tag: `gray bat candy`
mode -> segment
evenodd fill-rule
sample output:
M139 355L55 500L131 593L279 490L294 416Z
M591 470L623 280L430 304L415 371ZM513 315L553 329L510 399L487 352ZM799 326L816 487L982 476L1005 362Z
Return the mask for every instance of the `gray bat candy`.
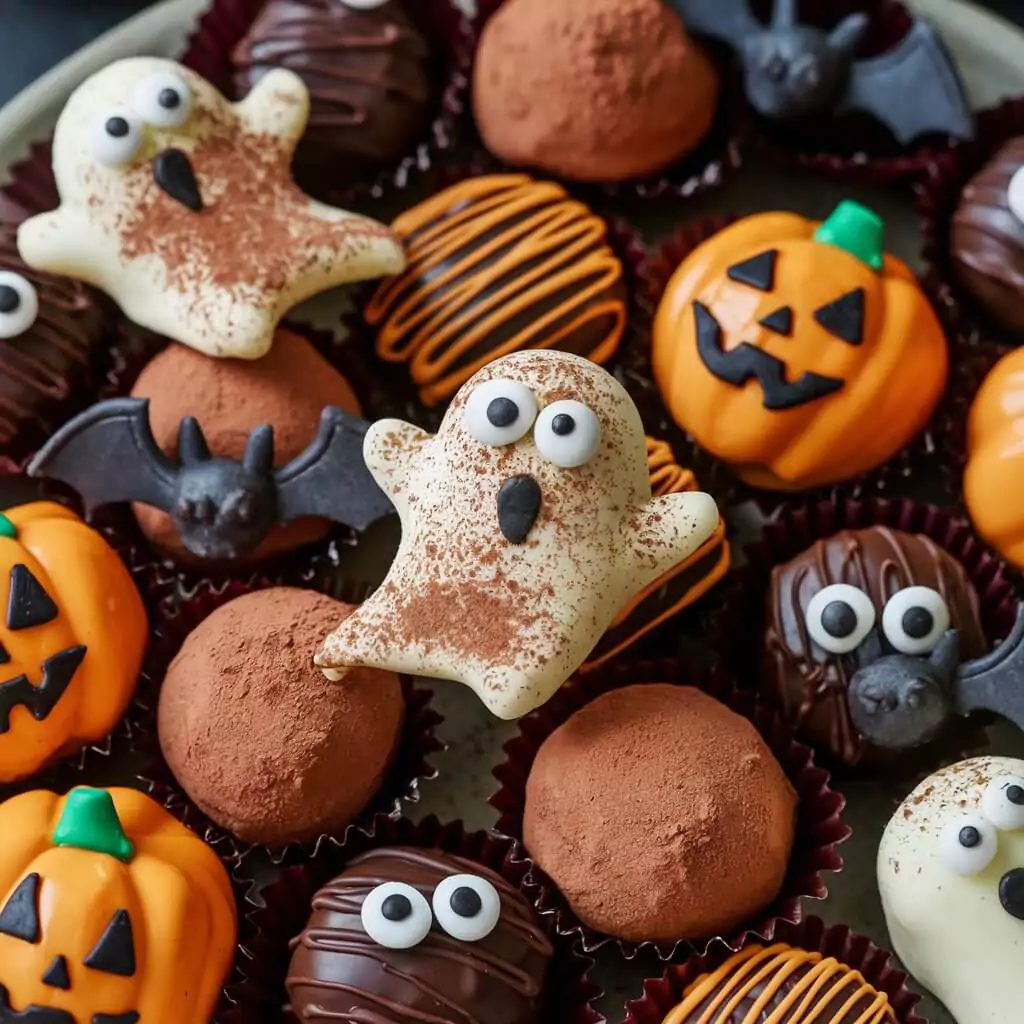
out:
M901 145L933 132L967 140L974 135L974 120L955 65L936 31L926 22L917 19L905 37L892 50L872 58L858 60L855 53L868 27L867 14L852 13L829 32L799 22L796 0L776 0L771 23L766 27L752 13L747 0L669 0L691 32L718 40L736 51L743 65L745 94L756 111L770 120L791 121L824 111L839 113L857 111L869 114L886 126Z
M78 491L88 512L110 503L137 502L158 508L172 517L184 545L199 558L218 560L236 559L257 547L274 525L305 516L321 517L361 530L395 510L365 466L361 447L369 424L334 407L324 408L317 435L306 450L282 468L275 471L273 428L263 424L252 431L242 460L213 457L197 420L186 416L179 425L178 464L163 454L152 435L147 399L119 398L98 403L63 426L29 463L28 474L61 481Z
M870 661L855 673L846 694L853 724L864 737L877 746L892 750L906 750L932 741L953 718L982 710L997 713L1024 731L1024 605L1020 605L1011 635L986 656L960 665L958 631L949 629L929 656L883 655Z

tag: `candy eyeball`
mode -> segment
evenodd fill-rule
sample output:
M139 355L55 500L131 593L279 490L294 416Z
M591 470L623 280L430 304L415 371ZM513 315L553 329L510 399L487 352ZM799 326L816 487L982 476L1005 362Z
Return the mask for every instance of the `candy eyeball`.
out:
M537 418L534 439L538 449L545 459L562 468L577 468L587 463L598 450L601 439L601 428L599 420L592 410L581 402L573 400L561 400L546 406Z
M391 0L342 0L343 4L351 9L359 11L364 10L373 10L385 6Z
M468 399L464 414L464 424L469 433L483 444L499 447L515 443L525 436L533 425L537 415L537 404L533 393L522 383L507 379L497 379L482 383L473 390Z
M985 816L997 829L1008 831L1024 829L1024 777L1014 776L999 776L991 781L982 796L982 811Z
M90 146L93 157L104 166L117 167L130 163L135 157L141 147L144 133L142 122L126 113L115 113L102 118L93 125L90 137Z
M1007 203L1012 214L1019 222L1024 223L1024 166L1016 170L1012 176L1007 189Z
M939 854L945 866L958 875L967 877L980 874L992 863L998 851L998 837L994 825L982 815L959 817L947 824L940 837Z
M369 893L362 904L360 914L363 927L369 937L380 946L392 949L407 949L415 947L423 941L431 930L433 920L430 905L422 894L412 886L399 882L389 882L378 886Z
M883 612L882 627L885 637L895 650L905 655L924 655L930 653L950 628L951 620L949 609L943 597L933 589L921 586L912 586L899 591L889 599Z
M39 311L38 295L34 286L22 275L9 271L0 271L0 339L9 339L17 337L30 329L36 321Z
M180 75L172 71L159 71L144 78L137 86L133 95L133 108L137 116L145 123L160 128L179 127L187 122L192 112L193 96L191 87Z
M492 932L499 922L501 910L500 896L492 883L486 879L475 875L461 874L447 877L436 888L433 897L433 911L438 924L450 936L461 941L476 942L485 938Z
M873 603L865 592L849 584L832 584L817 592L808 603L806 614L806 622L809 634L814 643L829 654L845 654L856 650L874 627L876 620L876 611Z

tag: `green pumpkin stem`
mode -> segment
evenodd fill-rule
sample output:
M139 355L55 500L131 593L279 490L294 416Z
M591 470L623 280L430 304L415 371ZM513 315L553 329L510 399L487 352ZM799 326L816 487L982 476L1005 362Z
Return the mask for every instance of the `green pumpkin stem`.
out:
M852 200L843 200L816 230L814 236L815 241L842 249L868 265L878 273L882 270L884 259L884 221L870 209Z
M18 535L17 529L14 523L4 514L0 512L0 537L4 537L12 539L16 539Z
M106 854L126 863L134 857L134 847L122 828L112 797L106 790L78 786L67 795L64 809L53 836L54 846L73 848Z

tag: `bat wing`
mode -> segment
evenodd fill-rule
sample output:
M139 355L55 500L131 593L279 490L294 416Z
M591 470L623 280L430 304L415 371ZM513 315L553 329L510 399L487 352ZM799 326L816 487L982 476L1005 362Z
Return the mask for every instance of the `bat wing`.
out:
M840 109L861 111L870 114L889 128L900 143L906 144L923 135L931 133L948 134L960 139L971 139L974 133L973 116L953 60L933 27L918 19L898 47L877 57L858 61L852 66L849 84Z
M64 425L34 457L27 468L30 476L56 479L74 488L80 494L87 511L106 504L130 501L141 502L167 511L172 503L178 472L177 467L165 457L156 444L149 425L148 399L118 398L96 404Z
M668 0L669 4L680 17L689 33L706 36L726 44L735 50L741 50L743 43L749 36L763 32L764 28L752 13L747 0Z
M394 511L394 507L373 478L364 461L363 443L370 424L329 406L323 411L317 436L306 450L276 473L278 492L278 519L284 522L303 516L319 516L361 530Z
M1017 617L1010 635L996 648L984 657L961 666L957 674L955 696L957 712L964 715L977 710L987 710L1002 716L1024 730L1024 603L1018 607Z

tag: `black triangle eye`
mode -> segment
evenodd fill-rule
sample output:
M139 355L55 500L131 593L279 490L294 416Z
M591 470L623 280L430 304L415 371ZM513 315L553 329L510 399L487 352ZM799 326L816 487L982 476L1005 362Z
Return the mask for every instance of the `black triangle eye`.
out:
M815 321L832 335L851 345L860 345L863 340L865 294L864 289L858 288L843 295L832 302L818 309L814 314Z
M20 883L0 913L0 933L33 944L40 941L40 926L38 914L38 894L40 879L39 874L30 874Z
M136 965L132 927L130 918L126 910L118 910L107 927L96 946L83 962L85 966L91 969L109 974L125 977L132 977L136 970Z
M12 567L10 574L10 588L7 615L7 627L13 631L29 628L45 624L56 619L59 613L56 605L39 582L25 565L17 564Z
M726 274L729 279L765 292L773 291L774 285L774 273L778 250L767 250L737 264L732 265L726 270Z
M779 335L788 336L792 335L793 321L793 314L790 307L784 306L763 317L759 322L761 326Z

